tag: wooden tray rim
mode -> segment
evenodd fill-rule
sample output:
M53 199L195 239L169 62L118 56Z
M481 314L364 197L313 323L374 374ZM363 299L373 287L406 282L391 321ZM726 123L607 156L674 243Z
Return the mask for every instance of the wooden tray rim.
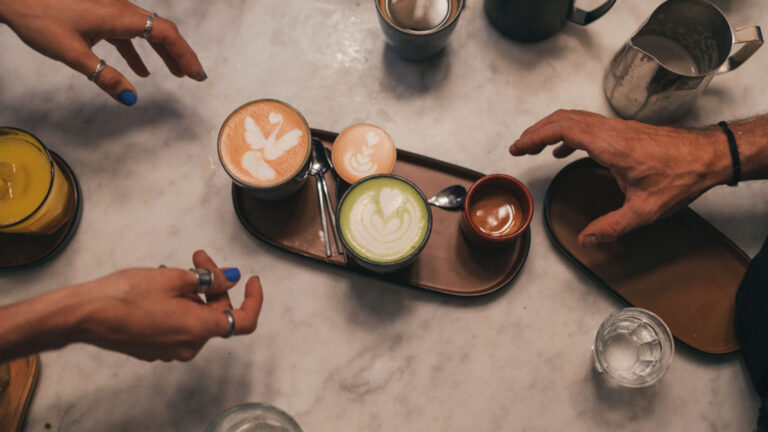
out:
M603 167L592 159L587 157L573 162L567 165L558 172L552 180L547 189L544 201L543 210L545 225L548 236L557 249L570 260L569 261L582 271L600 286L628 306L635 306L623 296L604 281L596 274L573 255L559 240L554 233L551 224L549 210L551 199L551 189L553 184L567 171L574 168L578 165L584 164L588 161L595 163L598 167ZM734 252L744 258L748 265L751 260L748 255L731 240L700 215L688 207L680 211L685 212L686 217L690 217L702 224L703 229L708 229L725 240L724 244ZM681 340L673 333L676 343L686 347L695 352L709 356L718 357L729 355L739 351L740 346L731 351L717 352L711 352L702 350L691 345Z

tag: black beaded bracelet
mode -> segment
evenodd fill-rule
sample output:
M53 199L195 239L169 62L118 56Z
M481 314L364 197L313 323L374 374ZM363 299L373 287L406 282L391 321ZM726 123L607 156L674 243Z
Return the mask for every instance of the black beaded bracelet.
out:
M727 183L730 186L737 186L741 179L741 164L737 145L735 137L728 125L726 121L722 121L717 124L720 126L727 137L729 145L732 160L733 172L733 176L731 182Z

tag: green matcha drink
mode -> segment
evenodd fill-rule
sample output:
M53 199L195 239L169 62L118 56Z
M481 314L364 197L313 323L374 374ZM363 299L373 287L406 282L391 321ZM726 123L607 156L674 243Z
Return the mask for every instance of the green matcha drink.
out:
M421 193L407 182L394 177L382 176L360 182L351 189L343 200L339 215L339 225L342 236L349 249L364 259L378 263L393 263L404 259L418 251L428 233L429 225L429 210Z

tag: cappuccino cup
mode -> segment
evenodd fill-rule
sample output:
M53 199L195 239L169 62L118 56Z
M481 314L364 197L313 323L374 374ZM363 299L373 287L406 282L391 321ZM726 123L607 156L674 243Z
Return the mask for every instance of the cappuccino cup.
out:
M306 180L311 159L311 131L305 119L295 108L281 101L270 99L261 99L249 102L241 106L231 113L223 123L218 136L218 151L220 162L234 183L246 189L257 198L267 200L278 200L286 198L300 189Z
M513 242L528 229L533 215L533 200L526 186L516 178L500 174L496 174L483 177L475 182L468 191L464 206L460 227L467 239L478 245L486 247L502 247Z

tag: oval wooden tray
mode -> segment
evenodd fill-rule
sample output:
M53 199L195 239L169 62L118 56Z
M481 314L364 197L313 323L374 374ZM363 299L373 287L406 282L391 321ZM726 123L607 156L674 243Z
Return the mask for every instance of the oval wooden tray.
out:
M566 166L553 180L548 190L544 208L546 226L556 246L582 270L602 286L629 304L653 311L665 321L678 341L696 350L710 354L727 354L739 349L735 330L735 296L750 260L742 250L710 224L689 208L633 232L614 242L587 249L581 247L577 241L578 234L592 220L621 206L624 198L610 172L590 159L583 159Z
M16 432L21 430L31 401L32 396L36 388L39 375L40 361L39 355L35 354L28 357L16 359L10 362L10 380L7 387L0 391L0 431L7 432Z
M337 253L334 245L334 256L325 258L315 180L311 177L298 193L286 200L277 202L261 201L253 197L245 190L233 184L232 193L234 208L241 223L255 237L279 248L319 261L419 288L460 296L476 296L490 293L504 287L515 278L525 263L530 245L530 229L518 241L503 249L488 250L469 243L460 232L459 223L461 212L432 208L433 227L429 242L413 264L406 269L390 275L381 275L369 272L351 263L347 264ZM412 181L429 197L448 185L459 184L468 188L476 180L483 176L481 173L398 149L398 160L393 172ZM312 129L313 136L319 139L329 148L338 134ZM332 201L336 206L336 180L329 172L326 177Z

